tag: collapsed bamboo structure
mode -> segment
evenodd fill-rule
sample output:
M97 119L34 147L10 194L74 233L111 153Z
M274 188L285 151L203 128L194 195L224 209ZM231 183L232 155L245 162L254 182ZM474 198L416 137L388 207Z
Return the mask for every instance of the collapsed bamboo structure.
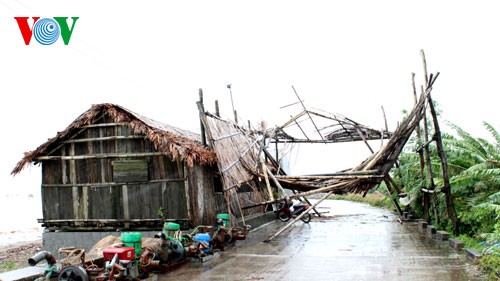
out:
M288 177L276 176L283 187L290 189L304 191L304 192L290 196L290 198L294 198L311 195L319 193L331 192L335 194L354 193L359 193L364 194L372 188L379 184L388 177L389 172L395 164L400 153L416 127L423 117L427 103L427 98L431 91L433 85L439 74L439 73L433 77L431 74L431 79L426 90L420 96L413 109L392 134L390 139L381 150L373 154L357 166L352 169L325 176L308 176ZM261 205L269 204L284 199L278 199L273 201L268 201L246 207L249 208Z
M304 108L301 112L296 115L291 117L288 121L274 129L274 133L271 137L274 141L284 143L334 143L373 140L385 139L390 138L391 133L384 130L375 130L337 113L337 114ZM318 124L317 132L313 134L305 131L301 123L305 122L308 118L314 125ZM298 127L303 137L293 136L290 130L294 125ZM319 134L320 139L316 139L316 134ZM323 121L323 126L320 125Z

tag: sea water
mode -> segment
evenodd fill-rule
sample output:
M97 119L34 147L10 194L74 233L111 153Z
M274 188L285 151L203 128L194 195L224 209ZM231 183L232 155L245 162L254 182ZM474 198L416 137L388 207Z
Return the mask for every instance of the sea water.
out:
M42 218L42 207L40 191L39 187L37 188L33 188L33 191L22 188L18 189L8 189L0 188L0 246L4 246L20 242L40 240L43 229L36 219Z

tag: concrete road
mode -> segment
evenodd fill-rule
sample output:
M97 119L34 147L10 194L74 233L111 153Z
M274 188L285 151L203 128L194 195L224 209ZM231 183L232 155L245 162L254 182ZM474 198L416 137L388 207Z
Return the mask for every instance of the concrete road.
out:
M278 221L273 222L251 232L245 241L237 241L235 246L213 256L210 260L203 263L191 262L174 271L157 276L159 280L342 280L478 280L467 275L464 256L450 249L447 243L432 240L419 233L415 223L398 224L396 217L390 212L363 204L344 201L327 200L320 204L320 212L328 212L329 218L315 218L308 224L299 221L289 230L269 243L261 242L286 224Z

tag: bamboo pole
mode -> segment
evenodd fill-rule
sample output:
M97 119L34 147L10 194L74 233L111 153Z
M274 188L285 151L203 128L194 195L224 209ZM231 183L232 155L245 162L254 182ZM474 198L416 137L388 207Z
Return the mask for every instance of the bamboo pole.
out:
M286 122L282 125L278 127L277 126L277 130L282 130L288 126L296 121L297 119L306 114L306 112L305 110L301 112L300 113L293 117L288 121Z
M205 125L202 119L203 119L202 113L203 115L204 113L203 95L203 91L200 87L199 90L199 101L197 102L199 110L200 118L200 126L202 141L203 146L207 146L207 142L205 132Z
M430 205L430 197L428 193L426 192L422 192L423 196L423 206L424 218L429 224L430 222L430 217L429 213ZM422 186L420 187L424 187L425 181L425 175L424 170L425 166L424 159L424 151L421 149L417 150L417 151L419 155L420 173L422 181ZM415 73L412 73L412 84L414 100L414 103L417 104L417 92L415 84ZM420 121L416 128L416 133L418 141L419 142L422 140L420 124ZM424 115L424 121L425 119L425 113Z
M279 189L284 195L286 195L286 191L283 188L279 182L269 169L269 168L264 165L263 167L266 173L270 176L272 180Z
M459 234L458 223L455 210L449 177L448 170L446 155L444 152L441 135L439 124L437 119L437 115L433 104L431 96L429 94L428 99L429 106L433 120L434 128L434 134L439 157L440 157L442 170L444 187L441 189L445 194L447 209L447 213L452 223L453 232L454 236Z
M262 242L269 242L285 231L285 230L289 228L297 221L301 219L304 215L308 213L313 209L320 203L326 199L332 194L332 191L330 191L327 193L320 199L309 208L302 213L298 216L292 220L286 225L273 235L269 237L265 240Z
M430 93L427 98L428 105L433 119L434 131L434 136L436 143L438 154L440 158L443 176L443 180L444 186L441 190L444 192L446 201L447 209L447 214L450 219L452 223L453 235L459 235L458 223L455 209L453 201L453 197L451 191L451 187L449 179L448 168L446 156L444 152L441 135L440 128L435 109L433 103ZM423 50L421 50L421 53L425 71L427 71L426 61L425 54ZM428 88L432 87L433 82L432 75L428 82L427 86ZM439 75L439 72L436 74Z
M331 191L333 192L335 188L339 188L353 184L359 182L359 180L355 179L353 180L348 180L337 183L321 188L305 192L299 193L301 194L290 195L289 197L290 199L307 196L319 193L323 193ZM286 198L278 198L280 199L276 199L273 201L269 201L261 202L256 204L243 207L243 209L246 209L255 207L268 204L273 203L284 200Z
M294 122L296 125L300 130L309 142L310 139L306 134L305 132L300 125L295 119ZM292 116L289 117L293 118Z
M292 88L294 92L301 104L303 108L306 112L308 116L316 130L322 140L324 141L324 139L318 128L315 123L310 114L306 108L304 104L298 94L293 85Z
M391 181L386 178L384 180L386 184L386 185L391 201L398 213L400 218L400 221L402 221L403 217L403 213L399 205L395 199L393 197L393 193L394 189L392 188L396 186L393 186Z
M369 144L361 131L357 125L354 126L357 132L361 138L372 154L374 153L374 151Z
M387 121L386 114L385 110L383 106L381 106L381 108L383 115L384 123L385 127L385 131L388 135L389 134L388 127L388 123ZM383 147L384 133L383 131L381 134L381 148ZM415 103L416 105L416 102Z
M271 200L274 200L274 195L273 195L269 180L266 170L265 164L262 160L261 163L261 164L263 172L266 185L269 195Z
M427 169L427 172L429 180L429 185L427 189L428 190L423 192L430 193L434 193L435 187L432 168L432 164L430 155L430 151L428 145L432 141L429 141L429 129L427 123L427 114L426 111L423 117L423 122L424 140L426 144L423 148L424 150L424 158ZM436 197L429 195L429 199L433 209L434 217L436 221L436 225L440 223L440 219L438 213L436 201ZM423 87L421 87L421 91L423 92ZM431 219L429 216L429 223Z
M285 196L287 194L279 182L276 178L268 168L264 166L264 169L265 167L267 173L282 192ZM297 198L303 197L308 204L310 205L310 203L306 197L300 196L300 192L299 194L295 194ZM320 213L314 208L313 208L315 212L319 217L320 215Z
M313 206L312 205L308 198L306 197L299 197L299 199L302 198L309 206ZM315 213L316 213L318 217L321 217L321 215L319 211L314 208L313 209ZM295 190L293 190L291 191L295 194L299 194L300 196L300 192Z

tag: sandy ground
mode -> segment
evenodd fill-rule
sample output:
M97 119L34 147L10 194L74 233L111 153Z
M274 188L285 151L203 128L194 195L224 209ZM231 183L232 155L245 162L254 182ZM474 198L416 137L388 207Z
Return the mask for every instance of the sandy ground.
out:
M42 243L41 240L39 241L19 242L11 245L0 248L0 273L9 271L28 266L28 259L37 253L41 250Z
M40 251L42 246L42 228L34 228L18 231L0 232L0 273L9 271L28 266L28 259L32 256Z

